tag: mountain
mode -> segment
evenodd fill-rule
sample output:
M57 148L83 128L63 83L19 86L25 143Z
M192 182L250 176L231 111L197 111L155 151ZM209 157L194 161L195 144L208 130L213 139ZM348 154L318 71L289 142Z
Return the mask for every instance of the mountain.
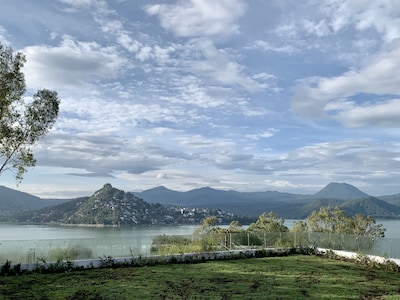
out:
M135 192L134 194L144 199L148 202L153 203L167 204L176 205L180 205L182 202L181 195L182 193L168 189L163 186L162 186L150 189L143 192Z
M392 204L400 206L400 193L398 193L398 194L382 196L376 197L379 199Z
M369 195L361 191L357 188L352 185L345 183L339 183L334 182L330 183L321 190L313 195L314 198L327 198L345 200L354 199L358 198L369 197Z
M55 204L60 204L69 200L44 200L40 198L27 193L22 192L18 191L2 186L0 186L0 215L7 215L11 213L29 210L38 209Z
M395 205L373 197L367 197L365 198L361 198L347 201L343 203L340 207L349 215L360 214L367 215L371 215L377 218L385 218L392 217L396 215L400 215L400 206Z
M170 190L163 187L158 187L153 189L147 190L136 194L147 201L153 203L159 203L173 205L182 205L188 207L200 208L205 207L216 209L220 209L231 213L249 216L259 216L263 211L272 211L275 207L289 203L300 201L306 196L297 194L283 193L274 191L258 192L243 192L218 190L208 187L196 189L185 192L179 192Z
M152 224L197 224L197 215L202 216L199 212L203 211L208 214L220 211L227 215L245 216L249 219L254 219L264 212L274 212L286 219L304 219L314 210L318 210L322 206L339 206L347 213L351 215L358 213L372 216L378 218L400 218L400 194L390 196L374 197L369 196L353 186L345 183L330 183L318 192L312 195L293 194L274 191L254 192L243 192L220 190L206 187L183 192L174 191L162 186L136 193L126 193L113 188L108 184L91 196L70 200L62 200L66 203L55 206L48 206L55 200L47 201L28 194L19 192L9 189L0 189L0 199L9 199L2 203L3 219L13 211L20 211L19 215L14 220L38 222L86 223L115 225L120 224L135 224L135 220L140 224ZM29 199L22 203L11 199ZM36 209L36 213L27 212L28 209Z
M328 199L313 199L306 201L292 204L288 205L282 205L278 207L274 210L278 215L288 219L304 219L309 216L312 211L318 211L322 207L330 206L331 207L341 206L344 201L337 199Z
M358 213L369 215L376 217L395 217L400 216L399 206L395 203L391 204L372 197L350 184L333 182L328 184L318 192L312 195L304 195L278 192L274 191L258 192L243 192L216 190L208 187L193 190L186 192L177 192L161 187L141 192L139 196L149 202L157 202L165 204L183 205L189 207L207 207L241 215L256 217L265 212L273 211L284 218L297 219L304 219L314 210L318 210L323 206L340 207L347 213L351 215ZM389 198L395 202L399 197L394 196Z
M157 203L149 203L131 193L127 193L113 187L109 184L105 184L101 189L95 192L92 196L79 198L59 205L49 207L32 212L24 212L13 216L14 221L26 222L45 223L53 222L65 224L80 224L117 226L122 225L168 225L191 224L199 224L204 218L216 215L220 224L229 224L232 220L237 220L241 222L248 223L250 219L238 216L218 210L214 210L206 208L200 209L192 209L179 206L168 206Z

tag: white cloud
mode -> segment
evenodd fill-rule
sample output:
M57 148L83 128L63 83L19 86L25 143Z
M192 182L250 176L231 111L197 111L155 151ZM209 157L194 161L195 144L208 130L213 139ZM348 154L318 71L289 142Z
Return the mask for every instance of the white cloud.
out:
M251 45L247 47L250 49L259 49L263 51L271 51L280 53L284 53L291 54L299 50L293 45L275 46L271 45L268 41L261 40L257 40Z
M327 78L315 78L308 84L299 85L292 100L292 109L297 113L303 116L311 118L317 118L323 116L324 111L328 110L332 113L337 113L337 109L332 110L332 102L342 101L347 98L356 96L362 94L368 94L375 95L376 100L374 106L379 107L379 96L392 95L400 95L400 75L397 71L400 67L400 41L395 41L384 50L371 57L367 63L358 70L351 70L346 72L339 76ZM337 119L344 120L345 113ZM385 120L381 120L380 124L384 124ZM357 123L361 124L364 123L359 120ZM385 117L382 113L379 117Z
M242 1L236 0L191 0L189 1L179 1L176 5L168 4L147 5L146 10L149 15L157 15L160 19L161 24L165 29L173 31L177 36L188 37L195 37L219 35L227 35L239 33L239 27L235 23L236 19L243 15L245 10L245 5Z
M232 60L229 53L221 49L217 49L211 40L207 39L195 39L190 42L190 47L196 49L202 53L204 60L190 60L186 62L188 68L190 68L193 74L197 74L204 75L224 85L237 85L242 87L251 92L258 91L263 88L263 85L254 80L249 76L245 76L245 67L242 65Z
M320 20L319 22L315 22L305 19L302 23L303 27L306 32L310 34L314 34L319 37L326 36L330 34L331 33L328 25L325 20Z
M91 5L94 1L92 0L60 0L60 2L71 5L71 6L78 7L86 7Z
M33 88L68 89L75 89L87 86L91 81L101 78L116 78L125 68L129 67L128 61L119 55L115 48L111 47L103 47L94 42L81 42L73 40L71 36L64 36L60 45L55 47L47 46L29 46L22 50L26 54L27 60L24 72L25 72L28 87Z
M1 25L0 27L0 42L4 45L8 45L9 43L6 38L5 33L6 35L6 31Z
M371 126L392 127L400 127L400 99L395 99L387 101L383 101L379 103L370 105L355 106L351 107L347 106L346 109L342 109L335 118L346 126L351 127Z
M261 133L251 134L246 134L245 136L251 140L258 140L266 138L269 138L275 135L275 134L278 130L271 128L266 131L260 132Z
M400 0L389 1L385 0L367 1L356 1L333 0L329 1L310 1L305 7L303 2L299 12L304 15L293 21L293 17L285 23L276 27L275 31L278 35L283 36L298 37L301 32L320 37L337 34L346 29L352 28L358 31L375 30L386 43L400 37L400 19L399 15L400 9Z

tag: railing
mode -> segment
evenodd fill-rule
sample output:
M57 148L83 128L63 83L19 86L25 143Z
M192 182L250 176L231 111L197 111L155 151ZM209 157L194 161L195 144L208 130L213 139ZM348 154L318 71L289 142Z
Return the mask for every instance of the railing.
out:
M83 239L20 240L16 241L10 240L0 242L0 265L8 260L14 263L34 263L40 261L48 261L89 259L110 256L115 258L120 257L128 257L141 255L185 253L191 252L214 251L229 250L227 251L269 248L302 247L317 247L335 250L343 250L365 255L373 255L400 259L400 239L395 239L364 237L359 236L316 233L283 232L279 233L261 232L245 232L241 233L233 233L198 235L174 236L160 236L116 237Z
M14 240L0 241L0 264L9 261L16 263L33 263L41 261L74 260L96 258L105 256L120 257L126 257L136 255L143 255L150 254L150 246L154 236L140 236L138 237L120 237L67 239L31 240Z
M315 247L353 252L364 255L373 255L400 259L400 239L392 239L372 237L337 234L331 234L304 232L282 232L274 233L261 231L259 232L227 233L223 234L213 234L198 236L191 236L190 238L197 247L200 247L202 251L206 250L236 250L260 248L309 247ZM186 244L189 237L185 237L181 237L181 241L176 237L170 240L170 244L167 243L168 239L165 239L164 244L159 244L155 238L152 249L160 251L166 248L179 249L179 244L181 247Z

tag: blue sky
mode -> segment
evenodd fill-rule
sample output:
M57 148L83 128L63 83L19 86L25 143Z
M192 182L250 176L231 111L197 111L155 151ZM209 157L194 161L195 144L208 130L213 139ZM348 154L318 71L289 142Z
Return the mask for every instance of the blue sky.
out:
M400 192L400 71L400 0L355 1L333 0L326 1L202 0L173 1L163 0L140 1L62 0L0 0L0 41L27 56L24 70L28 87L27 99L40 88L56 89L62 101L59 119L50 133L34 147L38 166L29 170L18 188L11 173L1 173L1 184L43 197L70 197L90 195L107 182L125 191L139 191L162 185L180 191L209 186L217 189L245 191L274 190L299 193L314 193L330 182L347 182L372 195L386 195Z

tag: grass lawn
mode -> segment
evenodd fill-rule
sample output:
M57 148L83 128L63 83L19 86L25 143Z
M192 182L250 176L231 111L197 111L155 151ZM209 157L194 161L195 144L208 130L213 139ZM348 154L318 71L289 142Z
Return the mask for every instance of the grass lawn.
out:
M360 266L353 263L313 256L294 255L285 257L272 257L222 261L214 261L198 264L177 264L150 266L137 268L132 267L99 269L53 274L34 274L9 277L0 277L0 299L106 299L270 299L400 299L400 273Z

